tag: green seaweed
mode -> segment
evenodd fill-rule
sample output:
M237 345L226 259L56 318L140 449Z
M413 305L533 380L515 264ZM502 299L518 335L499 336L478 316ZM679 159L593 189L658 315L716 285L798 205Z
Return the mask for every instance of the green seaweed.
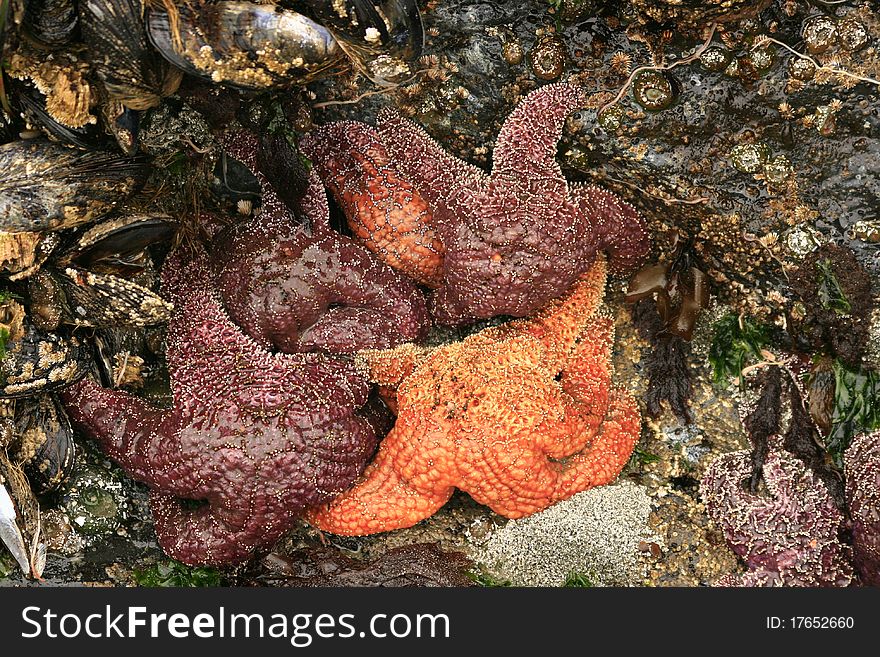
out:
M633 467L638 467L655 462L660 461L660 456L645 450L637 444L634 448L630 458L629 465Z
M0 579L6 578L14 571L15 571L18 567L11 554L8 553L4 548L0 548Z
M9 330L4 326L0 326L0 361L4 360L6 353L6 345L10 337ZM15 295L7 291L0 291L0 304L1 304L11 299L20 298Z
M508 580L498 578L484 571L470 571L465 574L478 586L485 587L509 587L513 584Z
M825 440L826 448L838 466L842 466L843 454L854 436L860 433L880 428L880 373L875 371L850 368L837 358L832 363L835 379L834 403L831 430Z
M4 359L6 355L6 345L10 336L8 329L5 327L0 327L0 362Z
M850 302L846 297L839 282L833 272L831 260L827 259L817 261L816 266L818 270L818 295L820 303L824 309L833 311L839 315L847 315L851 314L852 308Z
M174 560L169 560L154 564L145 568L134 570L133 577L136 584L143 587L216 587L222 585L220 572L214 568L198 567L191 567Z
M594 585L591 576L585 573L571 572L567 576L562 586L564 588L592 588Z
M725 384L728 378L741 378L742 370L751 359L760 360L762 348L770 342L770 327L756 322L748 317L728 314L716 323L713 338L709 349L708 358L713 370L715 384Z

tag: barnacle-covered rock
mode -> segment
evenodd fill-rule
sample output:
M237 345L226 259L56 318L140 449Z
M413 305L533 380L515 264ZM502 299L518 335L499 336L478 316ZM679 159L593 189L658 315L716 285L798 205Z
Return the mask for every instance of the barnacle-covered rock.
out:
M143 110L158 105L162 97L172 94L180 84L182 73L159 57L149 45L144 26L144 0L82 0L79 4L83 36L89 58L111 97L122 102L125 106L135 110Z
M73 149L41 139L0 144L0 171L4 172L0 180L0 230L11 232L36 232L74 227L94 220L112 211L116 205L131 195L144 181L148 169L143 158L120 156L114 153L96 150L84 151Z
M41 233L27 232L12 233L0 231L0 270L14 274L26 270L40 264L49 254L40 248L44 237Z
M72 129L80 129L97 122L92 106L95 100L93 87L87 80L87 64L64 55L48 58L32 50L21 48L9 55L8 74L15 79L32 83L37 93L42 95L42 105L46 114L59 124ZM27 112L29 103L35 103L37 99L33 99L26 93L18 93L18 104Z
M330 32L326 28L303 15L274 5L227 1L213 3L202 0L182 0L176 3L163 0L151 4L146 19L149 38L158 51L169 61L187 73L208 78L215 82L252 90L292 84L304 84L324 74L344 61L344 53Z
M850 517L850 527L852 535L854 561L864 583L871 586L880 586L880 430L854 438L845 455L846 493Z
M709 515L722 530L730 546L748 565L749 571L740 577L729 576L719 581L720 585L747 586L847 586L853 582L852 549L838 539L844 518L820 479L807 469L803 462L778 448L771 448L764 463L763 469L766 492L750 492L744 484L752 474L752 456L749 450L720 455L708 468L701 482L700 491Z

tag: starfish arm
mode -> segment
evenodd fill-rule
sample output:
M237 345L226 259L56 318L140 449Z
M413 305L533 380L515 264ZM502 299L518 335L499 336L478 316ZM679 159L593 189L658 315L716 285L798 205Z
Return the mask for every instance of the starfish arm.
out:
M60 397L72 422L89 435L96 439L105 453L120 464L132 477L150 485L154 484L158 465L162 458L159 447L162 440L164 426L170 415L165 411L153 408L141 399L121 391L106 389L91 380L83 380L61 391Z
M531 318L511 323L516 329L540 339L547 352L546 366L557 373L562 370L565 362L574 347L583 327L596 311L604 295L607 268L604 258L598 258L593 265L572 288L566 297L552 301Z
M281 537L289 527L287 523L266 523L264 517L256 514L250 516L241 527L233 527L223 522L211 504L194 508L187 508L180 499L152 491L150 500L159 544L170 557L191 565L204 565L241 562L249 559L260 545L269 545Z
M489 177L483 170L450 154L422 128L392 109L387 108L378 113L377 130L392 162L399 173L409 179L434 212L435 227L440 232L450 221L450 216L465 216L474 197L488 185Z
M301 214L309 220L309 225L314 233L328 233L332 230L330 226L330 215L328 198L322 181L314 167L309 173L308 186L304 195L300 200L298 209Z
M600 317L591 321L579 338L580 341L563 369L559 383L563 392L563 405L565 412L562 422L540 433L539 444L549 458L562 459L582 449L598 431L608 409L609 397L609 384L612 374L610 355L613 338L613 325L610 318Z
M519 103L504 123L498 135L493 153L493 165L492 176L531 180L546 178L564 180L561 168L556 161L557 143L561 137L566 117L576 109L586 105L588 95L582 88L566 83L558 83L544 86L532 92Z
M432 515L446 503L455 489L451 486L439 486L432 490L417 488L402 477L396 466L392 450L387 446L396 444L395 429L386 438L374 460L365 471L362 479L356 486L332 501L328 506L316 507L306 514L307 521L321 530L340 535L364 535L409 527Z
M650 251L651 243L645 220L634 208L612 192L593 185L582 185L572 184L569 197L590 224L596 251L608 253L610 269L616 273L630 272L638 267L644 260Z
M301 148L311 159L316 172L326 184L345 213L350 228L360 240L383 261L423 284L434 287L440 285L442 264L445 251L443 244L432 228L433 215L426 201L415 189L412 183L392 166L391 159L379 134L374 128L360 122L344 121L324 125L302 139Z
M355 358L355 366L371 382L387 388L396 388L432 353L432 349L418 346L411 343L406 343L390 349L380 350L371 349L358 352Z
M560 501L589 488L609 483L615 479L626 464L639 437L640 431L640 417L636 401L620 389L613 389L609 410L597 436L583 451L565 461L561 469L555 492L555 501Z

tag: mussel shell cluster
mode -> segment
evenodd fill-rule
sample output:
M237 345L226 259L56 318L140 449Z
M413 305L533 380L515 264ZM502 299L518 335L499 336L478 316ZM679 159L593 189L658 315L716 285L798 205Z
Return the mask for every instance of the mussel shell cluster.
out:
M141 0L80 0L80 9L83 40L87 47L90 59L109 94L130 109L143 110L158 105L162 97L174 93L182 80L182 72L170 66L163 60L153 54L144 31L142 15L144 10Z
M49 48L62 47L71 42L75 37L79 22L76 3L67 0L29 0L25 3L24 30L28 37Z
M55 490L64 480L71 470L75 461L76 447L73 430L70 421L57 399L49 394L41 396L17 400L14 420L18 435L22 444L18 451L18 458L24 462L23 470L34 492L38 495Z

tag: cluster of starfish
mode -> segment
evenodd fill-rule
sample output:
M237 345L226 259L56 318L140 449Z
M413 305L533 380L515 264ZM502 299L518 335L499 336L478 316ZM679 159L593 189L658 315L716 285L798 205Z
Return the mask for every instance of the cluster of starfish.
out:
M159 542L170 555L191 564L240 562L274 541L303 514L318 527L342 534L363 534L409 526L433 514L458 487L504 516L518 517L539 511L582 490L614 480L638 439L640 420L635 400L611 384L612 322L599 311L608 267L621 271L638 265L649 248L643 222L632 208L607 191L567 183L553 157L565 117L585 99L581 91L569 85L549 85L529 95L503 125L491 176L449 155L412 123L386 113L378 130L356 123L330 124L304 141L315 165L308 189L298 208L286 208L263 177L263 213L214 235L210 244L179 247L163 268L163 287L176 305L168 334L167 356L174 401L171 409L157 409L132 396L84 380L63 394L72 418L134 477L150 485ZM525 317L432 350L416 346L431 324L458 324L503 314ZM382 411L370 396L370 383L378 384L398 418L369 466L363 471L384 428ZM347 215L355 239L330 230L326 197L319 173ZM226 149L256 171L255 138L239 132L226 139ZM427 305L418 284L432 288ZM206 502L198 507L181 502L182 497Z
M422 129L393 110L381 111L376 129L359 122L339 122L323 126L302 140L301 146L347 215L351 227L381 259L433 289L428 303L437 324L457 325L500 315L524 317L540 309L550 299L561 297L590 265L598 252L608 252L612 270L631 271L648 253L649 241L644 222L634 209L611 192L592 185L568 183L554 157L567 115L586 104L586 93L579 87L560 82L542 87L521 101L504 123L496 141L491 174L450 155Z

